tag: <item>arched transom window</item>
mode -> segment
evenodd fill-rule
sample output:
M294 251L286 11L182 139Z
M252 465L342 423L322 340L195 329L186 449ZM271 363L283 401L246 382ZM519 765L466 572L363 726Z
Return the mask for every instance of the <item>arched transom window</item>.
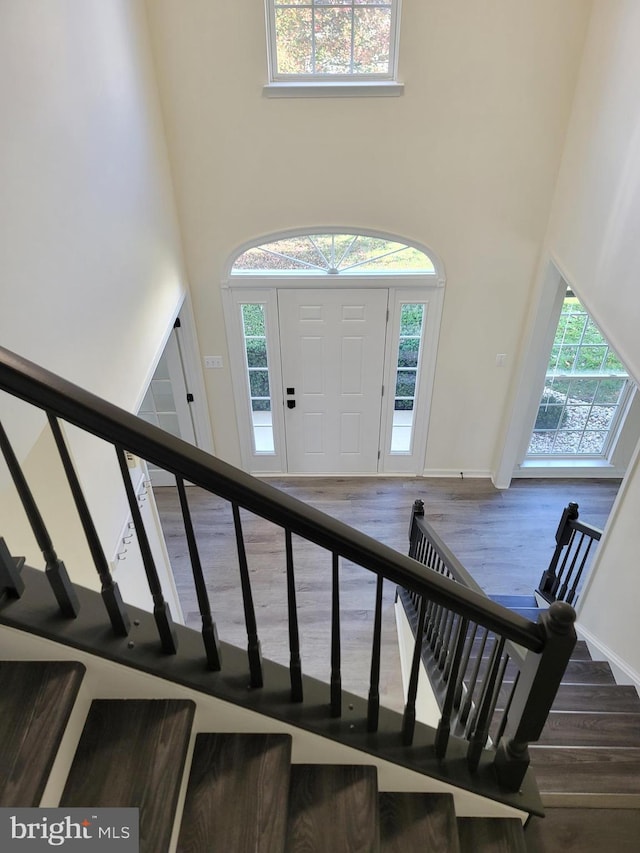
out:
M249 248L237 257L231 268L231 275L251 274L266 275L272 274L319 275L390 274L394 275L413 274L435 274L435 268L431 259L424 251L414 246L382 237L363 234L343 233L322 233L291 236Z

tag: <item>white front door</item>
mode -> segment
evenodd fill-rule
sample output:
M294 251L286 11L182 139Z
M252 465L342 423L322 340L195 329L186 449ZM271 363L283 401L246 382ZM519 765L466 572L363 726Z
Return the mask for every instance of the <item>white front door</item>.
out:
M279 289L278 302L287 462L289 473L357 474L378 472L382 393L388 294L387 289L295 290Z

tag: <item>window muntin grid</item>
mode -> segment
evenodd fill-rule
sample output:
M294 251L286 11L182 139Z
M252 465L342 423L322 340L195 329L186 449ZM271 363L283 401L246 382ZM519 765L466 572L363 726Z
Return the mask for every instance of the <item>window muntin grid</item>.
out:
M415 420L415 406L420 350L422 342L425 308L424 304L402 302L400 313L400 325L395 375L394 406L390 453L411 453L412 445Z
M241 310L246 376L251 409L252 431L254 450L257 454L275 454L269 369L265 319L265 305L260 303L242 303Z
M570 291L564 301L547 369L545 384L527 454L528 458L550 456L597 457L601 458L608 455L630 388L630 382L624 366L577 298Z
M395 72L395 48L398 7L398 0L267 0L267 10L271 40L270 62L272 81L321 80L392 80Z
M425 252L413 246L388 239L361 234L345 234L331 233L302 235L284 238L247 249L235 261L231 270L232 275L335 275L356 275L365 273L406 274L435 274L434 264Z

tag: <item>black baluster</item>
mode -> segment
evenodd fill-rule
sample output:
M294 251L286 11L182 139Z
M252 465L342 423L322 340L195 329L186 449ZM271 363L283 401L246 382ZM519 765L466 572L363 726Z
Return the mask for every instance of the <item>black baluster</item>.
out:
M250 672L250 686L254 688L262 688L263 682L261 648L257 632L257 626L249 573L238 504L232 503L232 508L236 538L244 611L248 642L247 648Z
M152 553L132 483L124 449L118 445L114 445L126 494L130 509L132 519L136 533L149 588L152 596L154 607L153 612L160 640L162 650L168 654L175 654L177 650L177 638L174 625L168 604L164 598Z
M585 537L584 533L580 534L579 539L576 532L575 531L571 541L572 555L571 562L568 569L564 575L562 586L559 586L556 597L559 600L565 600L569 582L572 578Z
M56 417L50 413L47 414L50 426L70 488L91 555L101 583L101 595L114 632L117 636L127 636L130 628L130 621L117 584L113 578L76 472L60 425Z
M478 627L477 623L469 623L473 626L466 641L465 649L457 677L454 698L454 709L459 710L464 693L464 677L466 673L476 636L478 631Z
M0 537L0 595L6 594L13 598L19 598L23 594L25 586L20 574L20 570L25 561L24 558L13 558L4 539Z
M409 528L409 540L410 544L409 551L409 556L417 559L418 548L422 535L415 520L417 516L424 516L424 504L422 500L416 499L413 504Z
M79 611L79 603L78 599L63 562L58 558L43 520L2 424L0 424L0 447L5 458L7 465L38 545L45 559L45 572L63 617L75 618Z
M483 634L479 650L475 659L471 677L467 686L467 697L460 711L459 718L462 723L466 723L470 711L472 706L473 699L473 695L476 685L484 651L489 633L487 629L483 629Z
M193 576L202 624L202 636L208 668L214 671L221 671L221 655L216 626L212 614L208 595L186 493L183 478L176 475L176 482L180 503Z
M540 580L539 587L540 592L548 599L553 598L554 592L558 586L558 581L556 575L556 570L562 551L569 543L573 533L571 522L577 520L579 516L579 509L578 504L571 501L563 511L555 536L556 546L553 556L548 567L543 574Z
M500 692L503 686L506 670L510 660L509 654L505 653L502 657L495 687L493 693L493 698L491 704L489 715L489 721L492 721L495 713L498 702ZM495 744L498 743L500 736L500 731L502 727L502 723L501 722L495 740Z
M498 678L501 658L504 650L505 640L502 636L494 647L476 718L467 753L467 763L471 773L477 770L482 752L487 741L492 711L495 706L495 694Z
M426 618L424 638L426 642L430 643L434 635L435 628L443 605L438 605L433 602L428 603L426 612L427 618Z
M380 700L379 691L381 648L382 604L382 596L384 579L382 575L377 575L373 638L370 686L368 701L368 731L373 732L377 731L378 725Z
M426 603L423 595L421 599L419 615L411 667L406 701L403 718L402 733L402 740L405 745L411 745L413 738L415 727L416 712L415 709L421 656L422 640L426 615Z
M450 649L451 637L456 619L456 615L451 610L448 615L438 660L438 668L443 671L443 678L445 673L445 666L450 654Z
M451 658L449 683L442 708L442 712L436 735L434 747L436 756L441 759L445 756L450 734L452 713L455 706L456 685L469 624L468 619L460 617L457 628L453 654Z
M288 618L290 653L291 702L303 702L303 693L301 663L299 641L299 633L293 558L292 537L290 530L285 530L285 536L287 583L288 605Z
M434 568L432 564L433 562L435 552L432 543L427 539L426 547L425 551L424 564L427 568L434 570Z
M443 655L446 654L446 639L448 630L454 614L449 610L443 607L443 612L438 626L436 642L433 649L434 653L434 658L441 670L444 665L444 658L441 666L440 662Z
M517 671L514 681L506 701L499 728L495 740L496 744L500 743L504 733L508 720L509 713L520 675L520 670Z
M572 552L572 548L575 537L575 531L572 529L570 539L566 547L566 550L561 564L551 588L551 594L554 599L555 600L559 598L558 593L567 565L569 558Z
M339 557L337 553L333 553L332 558L332 609L331 632L331 669L330 682L331 716L336 717L341 716L342 689L341 684L341 647L340 624L339 589Z
M484 670L484 679L479 671L480 686L479 695L475 703L470 709L469 714L466 720L464 737L469 740L475 729L478 716L483 699L487 686L488 675L491 669L491 664L498 643L498 639L492 635L489 636L485 650L486 654L483 653Z
M593 538L589 538L588 544L578 570L574 578L574 581L571 589L566 596L560 596L569 604L573 605L577 592L578 587L584 570L586 566L590 550L593 544L594 540Z

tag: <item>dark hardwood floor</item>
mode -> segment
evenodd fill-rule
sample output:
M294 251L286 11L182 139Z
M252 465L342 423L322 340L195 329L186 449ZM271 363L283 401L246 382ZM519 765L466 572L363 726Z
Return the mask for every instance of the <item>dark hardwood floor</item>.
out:
M271 484L406 554L409 517L414 498L423 499L428 520L488 594L531 594L553 552L555 531L563 508L570 500L579 503L581 519L603 528L620 484L610 480L514 480L510 490L499 491L486 479L346 478L270 478ZM229 504L195 487L188 488L188 496L214 614L221 639L244 647L246 643L231 511ZM245 512L242 517L263 655L284 664L289 663L283 530ZM329 682L330 637L329 632L331 557L314 545L295 539L294 544L303 672ZM341 567L342 672L344 689L363 695L367 694L375 584L367 571L345 561ZM154 489L186 623L199 628L199 616L176 489L168 487ZM381 702L394 710L402 710L402 696L393 607L394 588L387 583L384 597Z

